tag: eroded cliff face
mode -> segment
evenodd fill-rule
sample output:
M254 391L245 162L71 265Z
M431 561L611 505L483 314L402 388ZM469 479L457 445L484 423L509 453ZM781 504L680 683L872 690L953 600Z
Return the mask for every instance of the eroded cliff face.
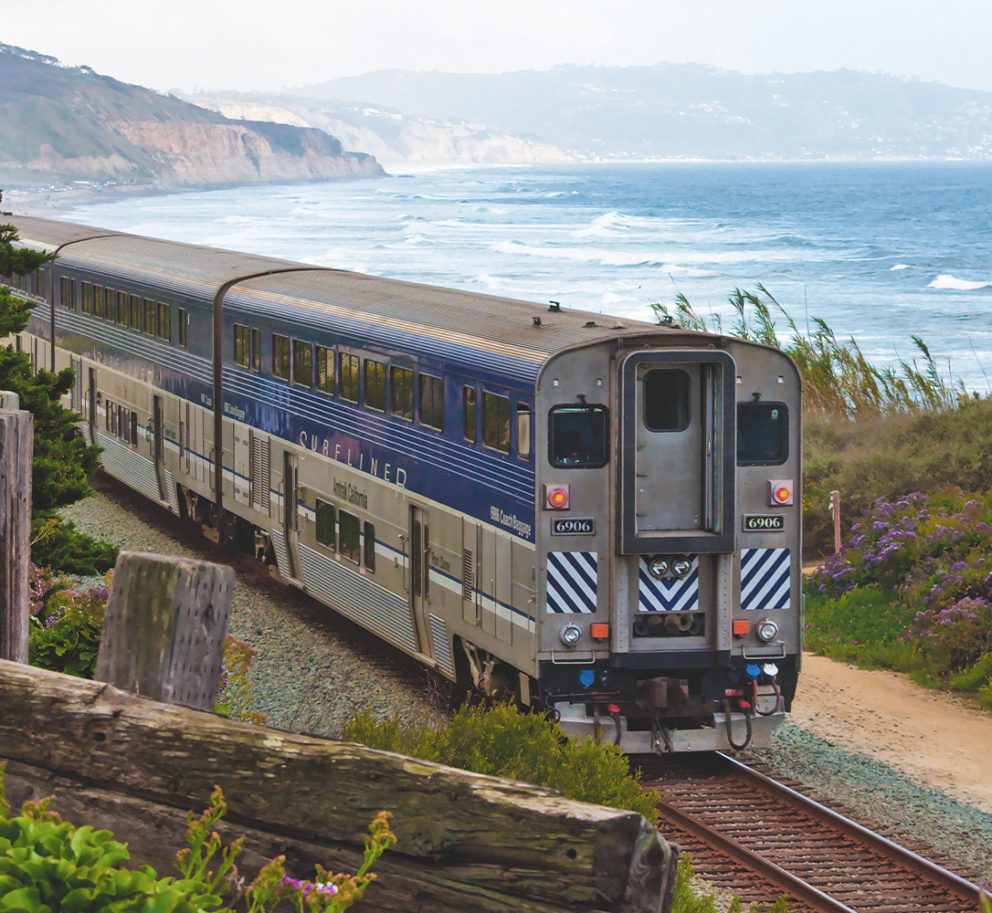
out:
M322 180L377 176L384 173L375 158L367 154L345 152L338 141L319 130L293 128L291 133L280 134L269 125L213 124L160 124L152 122L119 122L108 126L146 153L157 165L157 182L164 186L179 184L207 185L225 183L251 184L306 180Z
M160 187L266 183L375 177L385 173L372 155L342 151L339 141L319 130L293 128L291 132L277 129L280 125L227 123L172 123L120 121L105 126L121 138L124 152L103 156L64 157L49 145L42 146L36 159L26 164L26 169L40 177L150 182Z
M426 163L431 164L457 163L472 164L524 163L533 164L555 163L573 160L573 156L559 146L538 139L521 137L488 130L482 126L429 121L359 105L335 105L288 97L279 99L280 103L260 103L203 95L196 98L199 104L218 111L228 118L249 118L256 122L269 121L287 125L315 127L337 137L349 147L364 150L383 162L402 164Z

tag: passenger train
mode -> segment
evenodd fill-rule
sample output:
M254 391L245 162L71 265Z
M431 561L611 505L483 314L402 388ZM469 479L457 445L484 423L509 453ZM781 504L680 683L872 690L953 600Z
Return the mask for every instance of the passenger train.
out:
M38 305L17 343L38 368L73 368L76 380L69 400L109 474L214 534L246 543L288 582L465 688L551 710L569 735L597 734L631 753L724 749L763 744L788 710L796 688L801 648L800 382L796 366L779 350L726 336L465 292L35 218L13 217L22 245L58 254L36 274L1 280Z

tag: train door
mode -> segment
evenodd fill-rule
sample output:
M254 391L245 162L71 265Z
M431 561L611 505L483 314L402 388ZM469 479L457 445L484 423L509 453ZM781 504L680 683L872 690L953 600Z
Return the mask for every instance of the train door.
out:
M163 402L161 396L155 395L153 399L153 411L152 422L153 428L152 453L160 500L167 500L166 488L164 474L164 425Z
M225 437L229 431L233 439L233 488L235 501L243 505L248 505L250 501L250 486L251 452L250 429L241 423L226 422Z
M429 610L430 590L430 540L429 513L418 507L410 507L410 589L411 609L417 634L419 651L426 655L432 654L428 635L427 614Z
M92 444L96 444L97 411L96 400L97 389L96 372L96 368L90 367L88 370L88 423L90 442Z
M622 362L623 423L622 432L622 552L626 554L665 551L713 552L730 550L733 540L736 375L732 358L725 352L689 350L663 350L632 353Z
M290 578L299 580L300 574L298 563L298 511L297 506L299 486L298 481L298 459L295 453L285 452L283 464L283 511L282 524L286 549L288 565L286 569Z

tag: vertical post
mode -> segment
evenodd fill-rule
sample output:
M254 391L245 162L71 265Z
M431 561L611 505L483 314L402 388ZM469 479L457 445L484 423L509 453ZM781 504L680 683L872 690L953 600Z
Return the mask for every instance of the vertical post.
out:
M30 557L31 482L33 443L33 415L19 409L16 394L0 393L0 658L22 663L28 663L29 604L28 569Z
M149 698L202 710L213 710L220 672L235 574L231 567L198 560L122 551L116 564L94 678Z
M834 534L834 553L838 554L841 548L841 528L840 505L840 492L835 490L830 492L830 506L832 511Z

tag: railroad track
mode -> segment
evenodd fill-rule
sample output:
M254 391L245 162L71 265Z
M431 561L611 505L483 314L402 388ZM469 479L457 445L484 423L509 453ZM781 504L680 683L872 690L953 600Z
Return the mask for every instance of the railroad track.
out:
M735 892L747 903L771 903L784 893L790 897L789 913L976 913L981 910L979 887L725 755L716 753L672 760L647 759L642 762L642 784L660 791L659 813L666 838L682 845L698 874L715 886Z

